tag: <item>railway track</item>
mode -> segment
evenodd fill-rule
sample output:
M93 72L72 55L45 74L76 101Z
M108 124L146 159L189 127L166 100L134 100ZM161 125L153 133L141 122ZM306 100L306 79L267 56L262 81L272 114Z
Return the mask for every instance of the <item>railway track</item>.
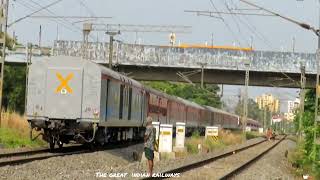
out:
M56 151L50 153L50 149L46 148L20 152L8 153L0 154L0 167L10 165L14 165L21 164L37 160L41 160L46 159L53 157L63 156L77 154L91 152L89 149L86 149L82 146L76 145L78 146L73 146L65 147L61 149L57 149Z
M73 146L65 147L61 149L56 149L55 151L51 152L49 148L38 149L34 150L18 152L0 154L0 167L6 166L8 165L10 166L15 165L22 164L38 160L42 160L54 157L73 155L77 154L90 153L100 151L101 151L124 148L133 145L140 143L140 141L136 142L131 142L115 144L110 144L110 145L94 149L91 149L85 146L81 145L77 145Z
M183 177L183 174L187 172L204 166L213 162L230 156L234 154L238 154L238 153L249 149L250 148L254 148L254 147L267 141L268 140L264 139L253 144L233 150L228 151L216 156L206 159L205 160L190 164L180 167L163 172L161 173L164 174L180 173ZM261 157L281 142L285 137L286 136L284 136L273 145L265 151L247 162L243 164L239 167L229 172L220 178L221 179L228 179L241 171L246 168L250 164ZM150 178L144 178L147 179L152 179Z
M252 158L248 161L239 166L223 176L223 177L220 178L220 180L226 180L230 179L240 173L244 170L246 169L256 161L263 157L266 154L274 148L283 141L286 137L287 136L283 136L283 137L270 147L268 148L264 151L256 156Z

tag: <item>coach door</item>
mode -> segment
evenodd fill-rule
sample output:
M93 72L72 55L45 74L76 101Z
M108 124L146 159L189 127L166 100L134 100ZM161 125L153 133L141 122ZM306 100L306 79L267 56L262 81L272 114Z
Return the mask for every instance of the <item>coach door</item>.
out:
M75 119L81 117L81 110L82 88L82 84L83 74L82 69L73 68L64 69L66 68L48 68L47 74L46 97L46 114L48 114L49 118L62 119Z

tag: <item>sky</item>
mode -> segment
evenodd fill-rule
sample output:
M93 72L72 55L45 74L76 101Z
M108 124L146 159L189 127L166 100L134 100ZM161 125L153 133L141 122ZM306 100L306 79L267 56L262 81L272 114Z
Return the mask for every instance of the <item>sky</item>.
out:
M187 34L176 34L177 42L195 44L211 43L212 37L214 45L235 45L243 47L249 47L252 39L254 49L262 50L285 51L292 51L293 47L293 37L295 40L295 51L300 52L315 52L317 44L316 36L311 32L303 29L291 23L277 17L245 16L222 15L223 21L217 18L202 16L198 16L194 13L186 13L185 10L201 10L216 11L213 7L209 0L106 0L64 0L49 8L49 12L44 10L34 15L59 16L110 16L114 18L99 20L98 23L165 25L185 25L192 26L192 32ZM82 40L82 35L81 30L82 26L79 22L72 26L72 22L80 20L67 20L68 22L61 20L57 22L52 20L35 18L27 18L10 27L8 32L16 34L19 42L25 43L29 42L38 43L39 26L42 25L42 44L47 45L51 45L56 38L67 40ZM300 21L308 23L314 26L318 26L319 18L319 5L317 0L307 0L303 1L295 0L249 0L266 8L272 10ZM9 8L9 23L21 17L23 17L39 9L38 3L42 6L47 5L57 0L11 0ZM165 33L123 33L116 38L122 41L131 43L138 39L145 44L165 45L169 43L169 34ZM279 99L294 99L297 95L297 89L265 88L249 87L249 94L252 98L263 93L271 93L281 98ZM218 11L228 12L227 6L230 8L252 8L237 0L211 0ZM230 94L230 98L234 96L238 93L239 86L225 86L225 95ZM92 40L106 41L108 37L102 32L91 32ZM252 10L246 12L255 13L264 13L260 11ZM285 100L283 100L282 106L285 107ZM286 108L282 108L284 112Z

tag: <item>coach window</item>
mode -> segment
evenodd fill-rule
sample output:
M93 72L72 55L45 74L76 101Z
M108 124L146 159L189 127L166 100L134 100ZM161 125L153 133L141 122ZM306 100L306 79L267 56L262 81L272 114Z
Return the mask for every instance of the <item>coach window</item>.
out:
M122 83L120 86L120 100L119 115L119 119L122 119L123 113L123 97L124 87L125 87Z

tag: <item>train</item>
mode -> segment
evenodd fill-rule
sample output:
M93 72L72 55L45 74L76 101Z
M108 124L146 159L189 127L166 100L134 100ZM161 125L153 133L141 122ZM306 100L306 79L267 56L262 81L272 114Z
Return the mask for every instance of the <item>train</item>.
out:
M32 129L43 132L43 139L47 141L52 150L56 146L61 147L65 144L74 141L80 143L98 144L103 145L107 143L125 140L137 140L142 138L145 130L146 119L149 115L155 121L165 124L171 124L175 126L176 122L182 122L186 123L186 135L190 134L195 131L204 132L206 126L218 126L225 129L242 129L242 124L239 119L239 116L208 106L202 106L184 99L166 94L148 87L120 73L114 71L106 67L80 57L58 56L44 58L34 62L29 67L28 76L27 99L27 119ZM257 130L260 126L259 122L248 118L247 125L252 130Z

